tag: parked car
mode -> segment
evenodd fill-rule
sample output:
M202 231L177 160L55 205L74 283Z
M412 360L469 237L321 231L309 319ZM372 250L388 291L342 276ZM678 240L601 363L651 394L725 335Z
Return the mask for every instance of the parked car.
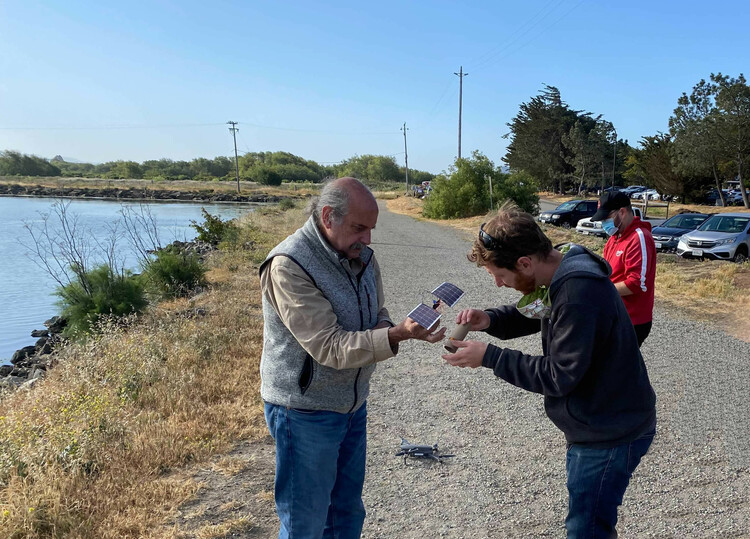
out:
M542 212L538 218L540 222L568 228L574 227L581 218L593 216L597 209L598 205L598 200L571 200L560 205L555 210Z
M726 201L728 205L743 205L744 203L742 196L741 191L737 190L730 190L727 194Z
M652 233L657 252L672 252L676 251L680 237L689 231L697 229L710 215L699 213L682 213L672 217L660 225L652 229Z
M719 193L717 189L712 189L707 192L704 198L705 203L709 205L715 205L720 206L721 204L720 198L718 193ZM722 189L722 192L725 198L729 195L729 191L725 189Z
M576 228L576 232L586 235L592 235L602 237L607 237L607 235L603 229L600 221L592 222L590 217L588 217L578 221ZM632 207L634 215L640 218L644 221L649 223L654 227L660 226L665 221L662 219L653 219L648 217L644 218L642 214L641 209L637 207Z
M706 258L714 260L731 260L737 262L747 262L750 249L750 213L723 213L713 215L706 220L697 230L686 233L679 240L677 248L677 254L686 258Z
M630 198L644 200L645 200L647 196L649 200L660 200L661 196L656 189L648 189L643 191L637 192Z
M632 198L632 196L636 193L647 190L648 188L644 186L634 185L632 186L628 186L621 190L621 192L625 193L627 195Z

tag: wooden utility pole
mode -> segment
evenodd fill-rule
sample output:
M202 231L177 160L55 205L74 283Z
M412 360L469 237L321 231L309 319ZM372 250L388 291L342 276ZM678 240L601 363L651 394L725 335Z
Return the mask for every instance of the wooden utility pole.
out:
M460 82L459 97L459 110L458 133L458 159L462 158L461 157L461 136L462 114L462 89L463 77L468 75L468 73L464 73L461 65L459 73L453 73L459 77Z
M235 162L237 190L238 195L240 192L239 169L238 166L238 157L236 139L236 132L239 129L235 126L239 123L235 121L229 121L226 123L232 126L228 129L232 132L234 142Z
M617 143L617 134L616 130L613 125L614 137L614 150L613 161L612 182L612 188L614 188L615 176L616 161Z
M404 122L402 129L404 135L405 159L405 175L406 195L408 196L409 192L408 171L408 164L407 141L407 136L406 132L408 129L406 126L406 122Z

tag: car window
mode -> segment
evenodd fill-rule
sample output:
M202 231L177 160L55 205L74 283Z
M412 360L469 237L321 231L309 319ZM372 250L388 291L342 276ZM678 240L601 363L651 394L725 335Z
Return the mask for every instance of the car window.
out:
M576 207L576 202L572 201L569 201L562 204L556 208L556 210L567 211L571 210Z
M708 218L704 216L677 215L664 222L661 226L665 227L691 230L696 228Z
M713 231L731 233L739 233L744 231L750 221L750 218L715 215L708 219L700 226L699 230L704 231Z

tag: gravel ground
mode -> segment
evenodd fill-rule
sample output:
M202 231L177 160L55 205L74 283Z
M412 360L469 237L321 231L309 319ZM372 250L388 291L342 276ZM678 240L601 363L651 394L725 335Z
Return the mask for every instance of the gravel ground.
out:
M489 369L458 369L441 360L442 344L407 342L396 358L380 363L373 378L368 406L368 458L364 498L368 513L363 534L364 539L483 538L565 538L564 521L567 510L564 437L545 416L542 395L528 393L496 378ZM750 417L746 403L750 400L750 344L657 309L653 329L642 349L657 396L658 427L656 440L634 475L620 511L619 535L625 538L750 538ZM422 222L388 212L383 204L373 242L383 273L388 308L394 320L401 320L419 302L431 302L430 290L447 280L467 291L456 308L484 308L517 301L519 292L497 288L487 273L465 260L472 238L451 228ZM251 523L221 537L277 537L278 524L273 505L274 446L270 436L263 441L242 443L227 455L218 456L214 466L205 466L193 477L204 485L197 497L184 505L167 528L179 525L184 537L218 537L213 526L250 516ZM456 455L440 463L396 457L401 437L420 444L438 443L442 452ZM506 342L507 346L541 355L541 338L537 335ZM221 473L221 461L244 463L240 473ZM455 310L443 316L444 324L452 329ZM480 332L469 338L491 339Z
M544 415L542 397L511 386L483 368L473 370L450 367L441 359L442 345L405 342L398 357L380 364L374 377L369 402L369 446L364 500L368 511L363 538L441 538L565 537L564 520L567 510L564 437ZM656 308L653 331L642 349L658 399L658 433L652 448L635 473L621 509L618 529L621 537L750 537L750 419L746 403L750 397L750 345ZM450 228L422 222L388 212L383 205L373 242L384 277L387 305L394 320L403 318L419 301L430 302L430 289L447 280L467 291L455 309L489 307L517 301L519 292L496 288L488 275L465 259L471 239ZM457 455L441 463L395 458L401 436L414 443L438 443L442 452ZM508 341L506 345L533 354L542 353L539 335ZM455 310L442 318L452 328ZM472 335L479 339L492 339L481 333Z

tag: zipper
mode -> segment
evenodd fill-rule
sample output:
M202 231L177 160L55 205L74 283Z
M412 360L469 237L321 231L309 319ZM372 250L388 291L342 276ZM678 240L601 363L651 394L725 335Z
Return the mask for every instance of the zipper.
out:
M360 331L364 330L364 323L361 300L358 287L353 281L351 273L342 267L344 270L356 296L358 301L358 308L360 319ZM360 367L355 378L354 385L354 400L352 406L347 413L351 413L356 405L358 400L358 382L361 374L362 368ZM364 264L362 271L357 276L357 283L361 283L361 278L368 266L368 264ZM368 318L371 318L369 310L369 303L370 297L365 284L365 289L368 299Z

